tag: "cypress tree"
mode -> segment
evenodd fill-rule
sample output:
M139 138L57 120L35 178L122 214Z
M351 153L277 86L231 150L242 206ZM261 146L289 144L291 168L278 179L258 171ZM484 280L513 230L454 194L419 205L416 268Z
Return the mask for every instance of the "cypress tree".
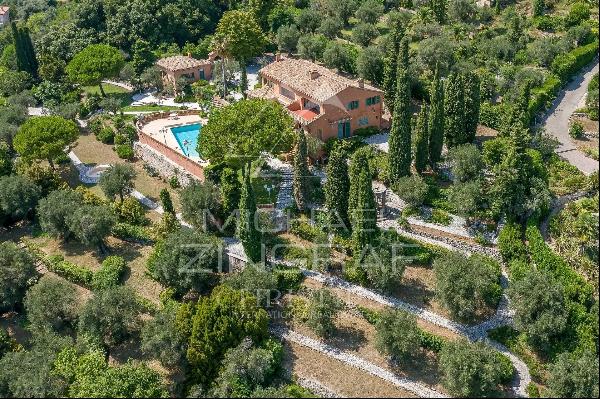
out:
M307 145L305 133L301 131L297 134L296 147L294 152L293 165L293 191L297 209L302 212L304 211L308 197L308 183L309 171L307 161Z
M28 28L24 27L18 27L15 22L11 22L11 28L15 47L17 66L18 70L26 72L36 79L38 76L38 64Z
M243 169L243 181L239 206L240 216L238 222L238 237L242 243L246 255L249 260L253 262L259 262L261 258L261 235L257 228L255 221L255 217L257 210L255 197L250 179L249 165Z
M172 200L169 191L165 188L160 191L159 195L164 213L168 213L175 214L175 212Z
M223 212L225 217L229 217L236 209L240 202L241 190L241 185L239 180L237 171L230 168L224 168L221 174L220 185L220 190Z
M424 103L417 118L416 129L415 158L415 168L418 173L422 173L426 169L428 162L428 142L429 138L428 123L428 112L427 107Z
M445 98L444 108L445 120L444 130L447 146L451 147L466 143L467 141L465 123L465 113L464 86L462 82L462 77L457 73L451 73L447 80L444 92Z
M354 250L354 254L360 254L365 247L372 244L377 230L377 215L376 204L372 184L371 174L367 163L359 172L350 183L353 190L356 194L356 207L351 209L352 218L352 238Z
M330 215L330 225L340 225L342 222L348 229L350 226L348 212L348 206L350 191L350 182L348 172L348 167L344 153L341 149L337 148L331 152L327 169L327 179L324 186L325 198L325 203Z
M502 136L510 136L512 131L515 129L529 129L531 122L531 115L529 111L529 105L531 94L531 86L528 80L521 89L520 95L511 108L510 112L505 114L499 130Z
M394 110L397 81L397 67L398 53L400 50L400 43L403 33L397 25L394 25L390 34L390 41L386 55L384 59L384 79L383 83L384 97L385 104L392 115Z
M429 160L433 168L440 159L443 147L444 137L444 93L443 86L439 72L439 67L436 67L430 93L430 97L431 105L429 115L429 132L430 136L429 143Z
M440 24L444 24L446 21L447 9L447 5L446 0L431 0L431 7L434 14L437 22Z
M247 73L245 63L241 63L241 72L240 85L240 89L244 99L246 99L247 95L248 85Z
M472 143L476 136L477 127L479 123L480 103L480 80L476 73L471 72L463 76L465 111L465 117L466 143Z
M411 119L410 88L408 76L408 42L406 38L401 41L400 51L398 58L398 65L397 88L395 99L394 112L392 118L392 124L389 137L389 157L390 179L393 182L402 177L410 175L411 157Z
M358 150L352 157L349 169L349 178L350 184L348 202L348 208L350 212L358 206L358 187L356 184L352 185L352 181L358 181L361 170L368 169L368 161L364 153Z

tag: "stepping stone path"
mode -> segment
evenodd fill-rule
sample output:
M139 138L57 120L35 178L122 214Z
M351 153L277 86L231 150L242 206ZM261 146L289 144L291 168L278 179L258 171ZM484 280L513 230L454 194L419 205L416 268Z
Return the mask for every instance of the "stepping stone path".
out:
M263 156L264 156L267 164L273 170L278 172L281 176L281 181L276 202L276 210L284 210L293 204L293 169L291 165L276 158L269 154L264 153Z
M440 392L407 378L398 376L391 372L364 359L347 352L342 351L336 348L293 331L283 328L271 330L274 334L284 339L298 344L326 355L332 358L356 368L380 378L401 388L411 392L420 397L431 398L444 398L448 397Z

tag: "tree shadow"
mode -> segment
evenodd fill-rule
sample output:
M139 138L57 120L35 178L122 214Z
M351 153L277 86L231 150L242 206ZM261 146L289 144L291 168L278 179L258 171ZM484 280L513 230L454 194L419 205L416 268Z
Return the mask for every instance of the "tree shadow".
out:
M357 329L353 327L345 326L337 327L336 330L332 336L326 339L327 344L335 347L345 351L355 351L361 348L366 342L366 336L364 331Z
M435 296L435 292L432 290L424 283L418 279L414 278L404 278L402 282L395 292L395 296L412 304L421 306L425 305L429 305Z
M431 386L435 386L440 383L441 376L436 355L431 352L423 351L418 351L416 355L412 358L403 362L399 362L392 360L389 361L389 368L395 373L424 383Z

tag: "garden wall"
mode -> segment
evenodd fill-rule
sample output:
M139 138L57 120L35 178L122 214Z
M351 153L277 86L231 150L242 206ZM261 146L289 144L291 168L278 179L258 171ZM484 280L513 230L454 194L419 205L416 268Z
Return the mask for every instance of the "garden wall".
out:
M203 168L199 165L180 154L145 135L141 134L138 142L134 143L134 149L136 156L158 172L161 176L167 179L176 176L180 184L184 186L188 185L191 181L198 180L203 181L204 177Z

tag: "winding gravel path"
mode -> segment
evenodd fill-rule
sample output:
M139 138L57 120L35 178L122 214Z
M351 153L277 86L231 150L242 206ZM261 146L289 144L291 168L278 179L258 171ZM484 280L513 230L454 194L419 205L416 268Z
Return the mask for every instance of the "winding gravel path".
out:
M273 334L281 338L298 344L324 354L329 357L337 360L368 373L378 377L399 387L415 394L420 397L429 398L446 398L447 396L431 388L407 378L398 376L393 373L351 353L342 351L336 348L293 331L283 328L277 328L271 330Z
M581 73L574 77L571 81L560 93L549 110L542 119L541 124L550 135L559 140L560 144L556 151L558 155L565 159L588 176L599 169L599 163L593 159L588 157L574 145L569 133L569 123L571 115L577 110L581 101L587 93L587 88L589 83L595 74L598 73L598 57L592 64L583 69Z

